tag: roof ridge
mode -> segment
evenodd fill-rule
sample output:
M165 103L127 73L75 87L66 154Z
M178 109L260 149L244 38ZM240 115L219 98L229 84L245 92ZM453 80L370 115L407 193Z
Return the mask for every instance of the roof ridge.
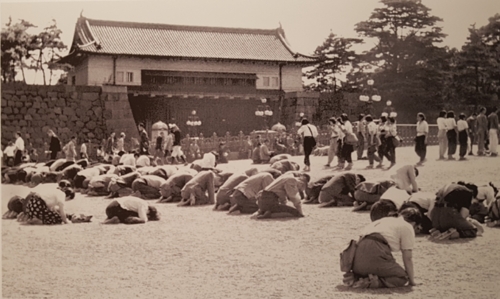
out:
M221 27L200 26L190 25L178 25L155 23L134 22L126 21L118 21L102 20L83 18L88 21L91 26L95 25L121 27L145 28L166 29L193 31L213 32L228 33L242 33L264 35L278 35L278 29L259 29L243 28Z

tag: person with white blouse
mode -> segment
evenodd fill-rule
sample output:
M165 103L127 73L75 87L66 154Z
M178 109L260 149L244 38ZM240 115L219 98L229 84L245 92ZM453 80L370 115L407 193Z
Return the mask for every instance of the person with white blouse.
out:
M25 204L25 208L24 210L27 217L27 224L56 224L69 223L64 208L65 201L75 198L75 192L70 188L66 188L64 191L58 188L57 184L45 184L34 187L24 200Z
M447 112L443 109L439 114L438 118L437 119L438 132L439 152L439 159L437 160L443 160L445 159L444 155L448 146L448 140L446 134L447 130L446 123L446 116Z
M396 147L395 143L395 139L397 135L397 127L395 123L395 119L393 117L389 117L387 120L385 127L386 150L386 154L387 154L391 163L389 167L390 168L392 168L396 163L396 153L395 149Z
M446 134L448 142L448 160L454 160L453 154L454 155L455 155L457 147L457 123L456 123L454 111L448 111L447 113L447 117L445 121L446 131L447 129Z
M458 142L460 146L459 149L459 156L460 156L459 160L466 160L465 156L467 153L468 143L469 135L468 137L469 128L468 124L466 120L466 116L463 112L459 115L459 119L457 122L458 138Z
M309 157L313 149L316 145L316 141L315 139L318 135L318 131L315 125L310 124L308 120L304 118L301 122L301 126L298 130L297 134L302 135L303 139L304 155L305 155L304 160L305 168L304 166L304 171L310 171L310 161Z
M18 130L18 132L16 132L16 138L15 143L16 151L14 161L14 165L18 165L22 163L22 156L25 149L25 146L24 141L21 136L21 134Z
M421 165L425 162L426 158L427 146L427 138L429 131L429 127L424 114L422 113L418 113L417 116L416 132L415 145L415 151L420 158L420 160L417 164L417 165Z
M341 157L338 167L341 171L344 167L345 160L348 164L345 170L351 170L353 165L352 158L352 153L354 150L354 146L358 141L356 136L353 132L353 128L352 124L349 120L347 114L343 113L341 116L342 123L341 128L342 133L343 132L344 136L341 149Z
M335 118L331 117L329 120L330 143L330 145L328 151L328 161L326 165L325 166L330 168L330 164L333 160L337 152L338 148L338 143L339 133L340 129Z

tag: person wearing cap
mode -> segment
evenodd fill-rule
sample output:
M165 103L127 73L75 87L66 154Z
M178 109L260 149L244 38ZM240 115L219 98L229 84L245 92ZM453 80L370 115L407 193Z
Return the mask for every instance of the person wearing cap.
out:
M172 156L175 161L178 161L178 157L182 160L184 164L187 164L186 156L184 154L181 148L181 132L178 126L174 124L171 127L171 131L174 136L172 152Z
M304 165L305 163L304 171L310 171L310 161L309 157L311 154L313 149L316 145L316 141L315 139L318 135L318 131L315 125L310 124L308 120L304 118L301 122L301 127L298 129L297 134L303 137L304 159Z
M230 176L219 189L217 192L215 205L214 210L222 211L227 210L231 207L230 197L233 192L235 187L248 178L254 175L258 172L256 168L251 168L242 173L236 173Z
M140 137L140 147L139 154L142 155L149 155L149 139L148 134L145 129L145 127L143 123L139 123L138 126L139 133Z
M116 149L118 153L118 155L123 155L125 152L124 146L124 142L125 136L126 136L124 132L121 132L119 136L116 141Z
M165 179L156 175L144 175L139 177L132 182L132 190L134 191L134 195L146 199L158 199L161 197L160 190L160 186L166 182Z
M337 175L333 177L322 187L318 197L319 202L321 207L344 206L352 206L354 202L354 197L355 187L360 183L366 181L363 175L348 172Z
M106 208L106 212L107 218L102 224L116 224L120 223L129 224L141 224L145 223L149 221L159 221L159 214L156 208L147 204L147 202L139 198L131 196L127 196L122 198L114 199Z
M70 188L66 188L64 191L60 189L57 184L46 184L44 185L40 185L30 190L31 191L24 200L22 200L26 217L19 217L22 219L27 219L27 223L32 224L56 224L69 223L64 210L65 201L73 199L75 195L74 191Z
M294 172L293 173L281 176L275 180L257 195L259 209L257 213L257 219L271 218L276 213L275 217L303 217L301 202L301 198L310 179L309 175L305 173ZM288 206L286 201L291 201L295 207Z

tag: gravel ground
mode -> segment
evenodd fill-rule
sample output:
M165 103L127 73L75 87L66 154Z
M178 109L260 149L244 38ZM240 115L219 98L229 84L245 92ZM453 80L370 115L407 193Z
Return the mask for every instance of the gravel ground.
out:
M422 285L411 288L368 290L354 290L343 286L338 261L340 252L357 232L370 221L367 212L355 213L349 208L320 209L316 206L304 205L305 218L298 219L256 221L244 215L228 215L224 212L214 212L210 206L181 208L173 204L155 204L163 216L161 221L138 225L101 225L109 199L78 194L76 199L67 203L66 211L94 215L92 223L51 226L37 226L21 225L13 220L2 220L2 289L4 298L302 298L499 298L500 288L498 281L500 270L496 256L500 243L500 229L486 228L483 236L470 240L449 241L439 244L430 242L424 237L417 237L414 259L416 278ZM428 163L420 169L419 183L424 191L433 191L449 181L466 180L481 184L491 181L499 183L500 158L470 157L468 161L436 161L437 147L428 147ZM27 187L16 185L2 185L2 214L10 197L26 191ZM316 179L332 170L322 169L327 157L312 157L312 176ZM355 162L354 171L363 173L367 178L383 177L389 173L379 170L364 170L367 161ZM397 153L400 166L417 160L412 148L398 148ZM227 169L247 169L251 165L249 160L231 162L220 167ZM396 259L401 263L401 255L396 253ZM302 156L293 158L301 163Z

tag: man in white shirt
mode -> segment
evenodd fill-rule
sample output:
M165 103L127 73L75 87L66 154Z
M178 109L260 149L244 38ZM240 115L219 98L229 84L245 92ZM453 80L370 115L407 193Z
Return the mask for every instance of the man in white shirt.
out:
M107 219L102 224L115 224L119 223L132 224L136 224L145 223L149 221L159 221L159 215L155 207L147 205L147 202L137 197L128 196L113 200L107 207L106 210Z
M429 131L428 123L427 122L424 114L422 113L418 113L417 116L416 133L415 146L415 150L417 154L420 158L420 160L417 164L417 165L421 165L425 162L426 158L427 144L427 138Z
M5 158L6 165L10 167L13 166L14 166L14 162L16 150L16 148L13 142L11 141L10 141L7 146L4 150Z
M315 139L318 135L318 131L315 125L311 125L307 119L302 119L302 126L298 130L297 134L302 136L303 138L304 156L305 154L304 161L305 166L303 171L310 171L310 162L309 157L313 149L316 145L316 141Z
M22 163L22 156L25 149L24 141L21 136L21 133L18 131L16 134L15 146L16 150L14 161L14 165L18 165Z

